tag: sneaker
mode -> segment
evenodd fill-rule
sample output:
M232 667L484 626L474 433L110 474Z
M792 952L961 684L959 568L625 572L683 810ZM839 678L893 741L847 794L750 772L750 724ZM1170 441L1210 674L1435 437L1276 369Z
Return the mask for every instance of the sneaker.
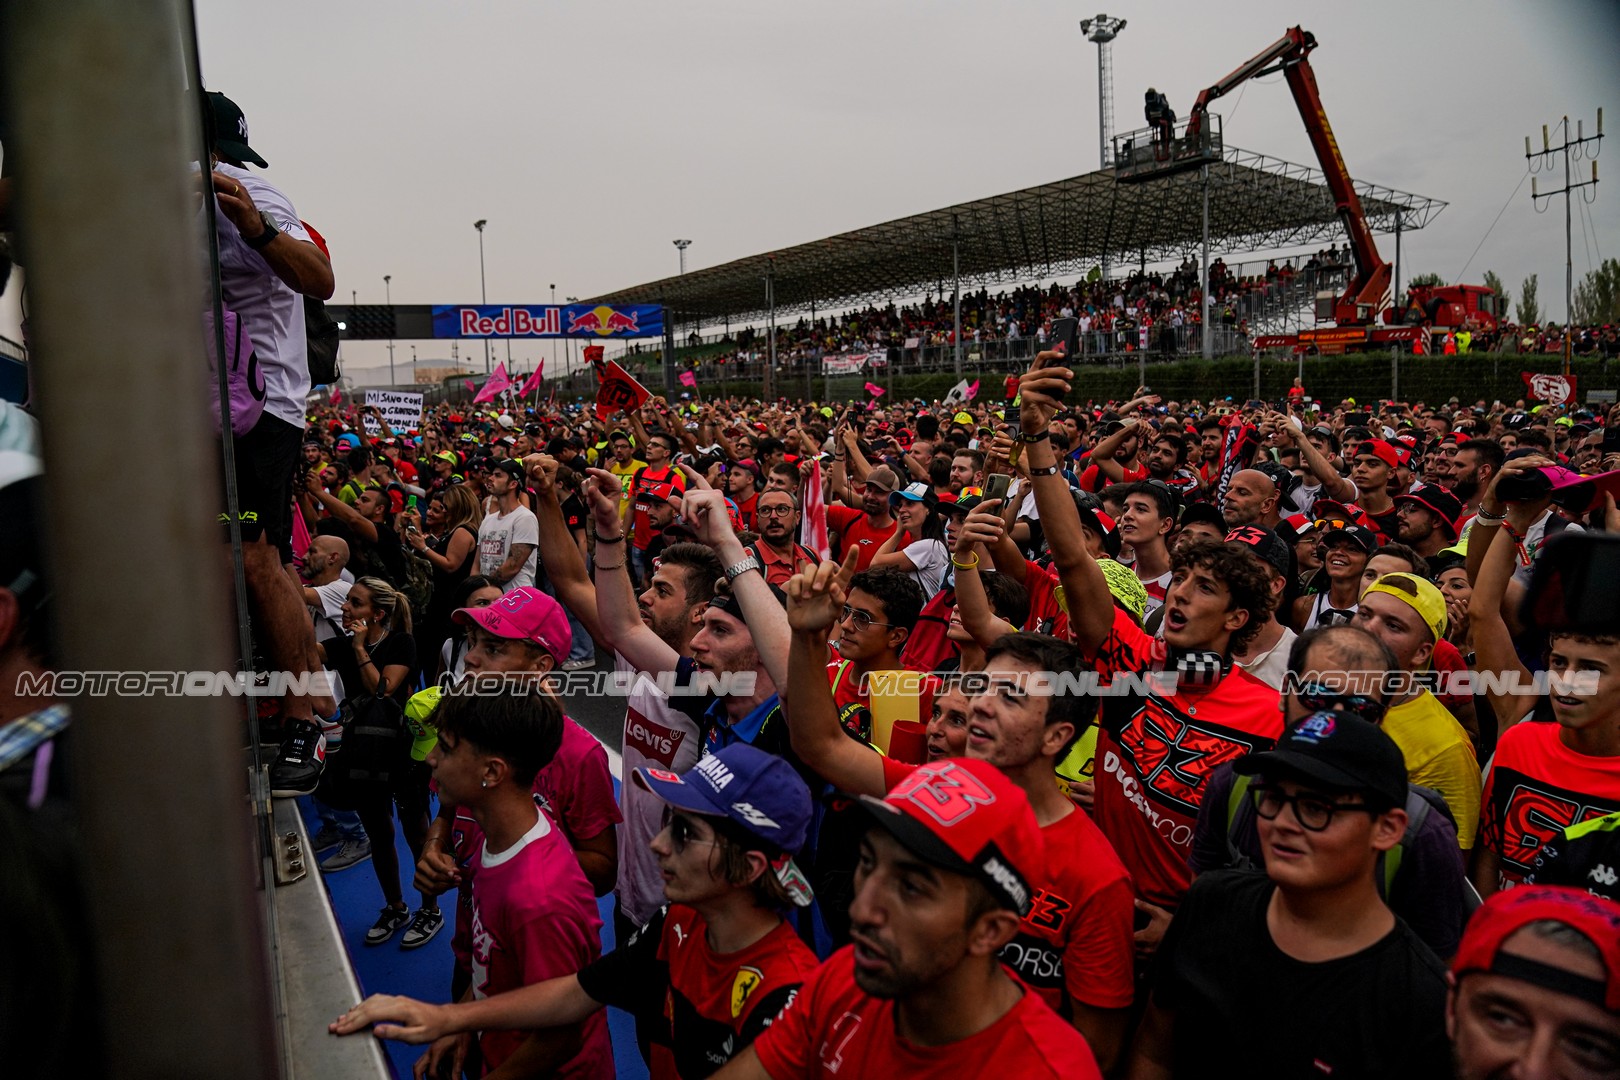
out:
M331 872L345 869L371 858L371 845L368 837L357 840L349 839L343 840L335 853L319 863L323 872Z
M410 920L409 910L386 907L381 910L379 919L365 934L365 944L369 946L379 945L390 939L398 929Z
M314 793L318 785L325 760L325 740L318 725L309 722L297 723L290 722L279 753L269 772L272 798L293 797Z
M425 908L417 911L402 937L401 948L406 950L418 948L430 941L442 928L444 921L442 911L437 909L430 910Z
M338 847L346 840L345 834L339 829L328 824L322 826L311 838L311 847L313 852L318 853Z
M592 658L584 658L566 661L561 666L562 671L574 671L595 667L595 660L593 656Z

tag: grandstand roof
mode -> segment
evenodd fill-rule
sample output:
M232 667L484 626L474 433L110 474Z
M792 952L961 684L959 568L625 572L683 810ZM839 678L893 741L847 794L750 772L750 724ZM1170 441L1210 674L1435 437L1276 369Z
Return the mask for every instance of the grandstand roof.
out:
M587 302L610 304L663 304L678 315L746 321L766 316L765 275L772 273L778 316L809 308L836 309L948 289L952 276L952 240L958 239L964 289L1084 274L1106 254L1120 262L1157 262L1197 254L1202 236L1202 180L1197 170L1133 185L1118 183L1110 169L928 212L608 293ZM1209 168L1211 257L1322 243L1344 237L1331 195L1318 170L1226 146L1222 160ZM1423 228L1446 203L1359 181L1355 184L1374 232L1392 232L1400 210L1403 230Z

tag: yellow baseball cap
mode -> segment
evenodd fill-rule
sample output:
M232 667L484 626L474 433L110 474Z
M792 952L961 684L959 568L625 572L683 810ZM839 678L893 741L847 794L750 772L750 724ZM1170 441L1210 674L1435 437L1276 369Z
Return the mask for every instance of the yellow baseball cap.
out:
M972 427L975 423L975 419L970 412L960 411L953 418L953 423L961 424Z
M1398 572L1383 575L1367 588L1366 593L1383 593L1395 597L1413 608L1431 631L1436 641L1444 636L1448 623L1448 617L1444 596L1434 584L1412 573Z
M408 701L404 710L406 724L412 736L411 757L413 761L423 762L436 745L438 739L436 726L432 724L431 719L439 704L442 690L437 686L432 686L413 695Z

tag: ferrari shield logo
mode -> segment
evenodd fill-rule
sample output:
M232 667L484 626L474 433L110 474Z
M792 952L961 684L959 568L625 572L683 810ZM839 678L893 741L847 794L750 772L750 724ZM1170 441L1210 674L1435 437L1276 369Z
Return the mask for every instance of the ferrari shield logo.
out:
M744 966L737 971L731 991L731 1012L734 1020L739 1018L748 999L763 980L763 973L755 967Z

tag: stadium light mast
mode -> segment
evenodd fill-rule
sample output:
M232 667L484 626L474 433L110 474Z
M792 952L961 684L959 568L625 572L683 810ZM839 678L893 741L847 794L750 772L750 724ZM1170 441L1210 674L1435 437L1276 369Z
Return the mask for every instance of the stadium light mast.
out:
M473 226L478 233L480 260L481 305L487 305L487 289L485 273L483 234L488 219L478 219ZM490 355L489 340L487 335L484 340L484 346L486 365L486 376L490 374Z
M1110 168L1110 144L1112 132L1113 108L1111 43L1126 26L1126 20L1100 14L1095 17L1081 20L1080 27L1088 40L1096 43L1098 48L1099 106L1099 151L1100 169ZM1108 256L1104 250L1101 261L1102 280L1105 284L1108 276Z

